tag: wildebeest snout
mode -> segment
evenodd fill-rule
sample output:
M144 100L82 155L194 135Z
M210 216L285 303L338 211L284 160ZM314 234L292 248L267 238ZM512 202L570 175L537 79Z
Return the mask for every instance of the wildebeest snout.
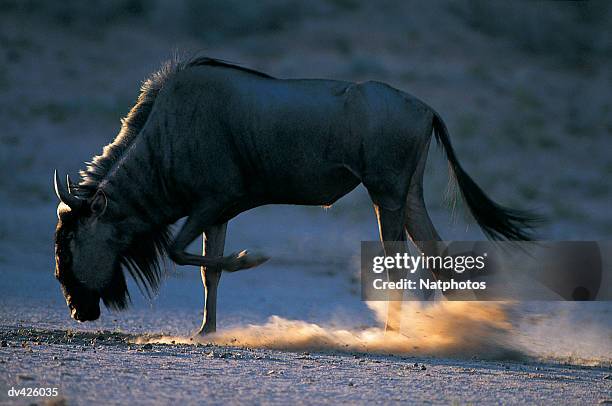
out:
M97 320L100 316L100 310L99 303L90 303L86 305L75 306L71 304L69 305L71 312L71 317L76 320L80 322L92 321Z

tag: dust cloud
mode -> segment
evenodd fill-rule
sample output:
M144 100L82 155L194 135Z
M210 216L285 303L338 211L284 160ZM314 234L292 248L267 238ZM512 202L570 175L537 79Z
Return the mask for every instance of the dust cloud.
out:
M508 317L508 304L473 302L432 302L423 304L418 302L404 302L402 314L402 325L400 334L394 333L385 333L384 328L376 327L362 329L330 327L299 320L290 320L276 316L270 317L266 323L261 325L249 325L221 331L209 336L198 338L164 336L155 338L151 337L142 337L138 343L174 343L178 344L209 343L232 346L294 351L354 352L367 353L423 356L472 357L487 359L515 359L521 356L521 352L510 343L512 327ZM368 306L374 311L380 323L384 326L386 302L369 302Z

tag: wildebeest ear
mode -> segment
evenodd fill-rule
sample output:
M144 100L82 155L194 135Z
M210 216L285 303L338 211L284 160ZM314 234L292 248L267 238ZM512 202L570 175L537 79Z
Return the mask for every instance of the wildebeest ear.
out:
M101 189L96 192L91 201L90 206L91 213L97 216L101 216L106 209L107 205L107 199L106 194Z

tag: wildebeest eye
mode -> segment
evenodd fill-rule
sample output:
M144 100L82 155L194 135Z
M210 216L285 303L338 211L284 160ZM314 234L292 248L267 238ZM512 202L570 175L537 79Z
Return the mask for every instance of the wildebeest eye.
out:
M108 201L106 195L103 190L99 189L95 194L90 204L90 209L91 213L95 216L101 216L106 209Z

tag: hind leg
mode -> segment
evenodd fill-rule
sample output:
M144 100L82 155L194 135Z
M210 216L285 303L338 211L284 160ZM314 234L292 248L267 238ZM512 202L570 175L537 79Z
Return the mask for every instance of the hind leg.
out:
M436 243L442 240L433 224L426 208L423 193L423 176L425 168L429 146L428 141L421 151L421 156L413 177L411 181L406 202L405 223L406 229L411 239L419 249L423 253L428 256L434 256L439 255L439 244ZM439 274L433 274L438 278Z
M405 217L405 223L406 229L411 239L420 250L427 255L437 255L437 251L435 242L442 241L430 218L425 205L422 190L418 189L413 191L411 188L407 201L407 205Z
M382 242L386 256L394 256L397 252L397 244L390 244L396 241L406 241L406 236L403 221L405 211L403 206L395 210L388 209L375 205L375 209L379 225L380 238ZM401 305L403 298L402 291L393 290L389 295L387 310L387 318L385 328L386 331L393 331L398 332L400 328ZM388 271L388 277L389 281L399 281L403 276L400 271L395 269Z
M405 222L407 231L411 239L421 252L427 256L432 257L440 255L442 251L440 244L441 239L437 231L433 225L425 206L422 194L416 195L416 191L414 195L409 195L406 213L406 218ZM451 273L447 270L432 270L431 271L435 279L440 279L447 280L451 278ZM429 297L433 292L430 292L427 297Z

